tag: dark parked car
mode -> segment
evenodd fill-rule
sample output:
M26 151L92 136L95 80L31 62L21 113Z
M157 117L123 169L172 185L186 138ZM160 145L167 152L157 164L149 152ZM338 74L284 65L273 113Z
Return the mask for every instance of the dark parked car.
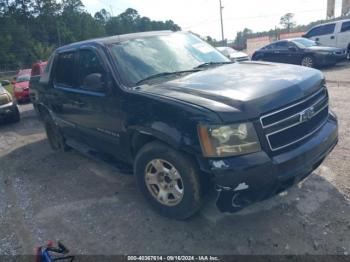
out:
M139 188L152 207L165 216L180 219L189 217L198 211L203 204L205 191L211 186L217 190L217 207L224 212L235 212L252 203L271 197L305 178L318 167L338 142L337 118L329 109L328 94L323 74L317 70L297 66L254 62L234 63L197 37L189 33L161 31L117 36L81 42L61 47L54 52L39 82L34 86L38 91L35 103L44 121L48 139L53 149L62 150L73 147L97 156L103 153L133 168Z
M3 120L15 123L20 121L20 114L17 106L16 101L14 101L10 93L2 87L1 83L0 85L0 119Z
M318 45L315 41L303 38L297 38L291 39L278 41L268 45L260 49L253 54L252 60L259 61L264 61L302 65L308 67L317 67L329 65L333 65L341 61L346 59L346 55L347 53L345 49L338 48L332 47L327 47Z

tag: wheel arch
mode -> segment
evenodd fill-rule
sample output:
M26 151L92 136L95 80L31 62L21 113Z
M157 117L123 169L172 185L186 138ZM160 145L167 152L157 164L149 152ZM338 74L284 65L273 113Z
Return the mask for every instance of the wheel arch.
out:
M44 105L40 103L36 104L36 107L39 114L41 120L43 120L46 115L50 115L50 112L48 108Z
M173 136L168 133L153 129L151 130L148 129L146 130L142 128L138 129L129 130L130 134L130 143L131 151L133 159L134 159L142 147L149 143L157 141L162 143L176 150L187 154L192 156L191 157L195 158L195 150L189 145L185 145L182 138L180 137Z

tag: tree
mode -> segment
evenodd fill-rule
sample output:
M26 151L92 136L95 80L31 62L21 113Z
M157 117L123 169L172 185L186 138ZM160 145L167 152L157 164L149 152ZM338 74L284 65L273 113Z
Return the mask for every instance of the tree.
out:
M106 9L101 9L100 11L95 13L94 18L96 21L103 25L107 25L106 24L111 17L110 13L105 10Z
M294 20L294 16L296 16L292 13L288 13L286 14L280 18L280 24L286 29L287 29L288 32L290 32L292 28L296 26L296 24Z
M246 28L242 31L237 32L236 39L235 37L234 44L236 48L241 50L242 49L246 49L247 45L247 41L248 37L254 32L250 29Z
M0 0L0 29L1 33L0 42L0 68L5 68L8 70L14 70L20 67L30 67L34 61L47 59L51 52L56 48L61 45L83 40L110 35L157 30L178 30L181 28L171 20L164 21L154 21L147 17L141 17L136 9L129 8L118 16L112 17L104 8L92 16L85 10L82 0Z

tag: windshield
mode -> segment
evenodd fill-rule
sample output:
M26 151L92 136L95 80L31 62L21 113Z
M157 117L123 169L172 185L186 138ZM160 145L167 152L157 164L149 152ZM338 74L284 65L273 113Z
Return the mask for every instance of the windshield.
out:
M16 80L17 83L23 82L30 81L30 75L20 75L22 76L18 76Z
M227 58L210 45L191 34L183 33L174 33L169 35L148 37L130 40L120 43L112 44L111 49L114 56L123 81L125 85L130 87L142 80L154 75L165 73L191 70L205 63L220 63L231 62Z
M315 46L319 45L316 42L308 39L302 38L298 39L295 39L291 41L294 42L297 46L302 48Z

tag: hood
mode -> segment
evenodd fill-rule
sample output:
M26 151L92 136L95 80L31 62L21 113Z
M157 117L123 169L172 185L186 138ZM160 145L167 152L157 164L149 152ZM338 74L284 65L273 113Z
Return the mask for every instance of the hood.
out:
M341 51L345 49L343 49L334 47L320 46L314 46L306 48L306 50L317 51L332 51L330 52L334 51L332 52L337 51Z
M248 55L242 52L236 52L231 54L228 56L232 59L233 57L233 59L238 58L248 57Z
M295 101L303 98L321 88L324 79L323 74L319 71L314 69L297 66L271 63L243 62L244 63L225 65L191 74L181 78L155 85L142 85L138 91L179 100L206 108L215 112L220 116L222 120L227 122L254 119L270 111L277 109Z
M24 89L29 88L29 81L24 81L26 82L20 82L15 84L15 87L19 87Z

